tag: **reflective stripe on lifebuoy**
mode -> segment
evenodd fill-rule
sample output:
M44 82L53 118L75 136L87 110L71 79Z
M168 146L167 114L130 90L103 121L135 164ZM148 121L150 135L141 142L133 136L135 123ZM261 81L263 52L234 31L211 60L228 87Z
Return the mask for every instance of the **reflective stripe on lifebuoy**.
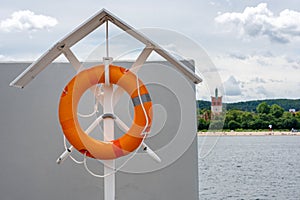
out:
M137 85L137 78L135 74L124 68L118 66L110 65L110 75L109 79L111 84L115 84L124 89L131 97L134 107L134 115L132 124L128 132L119 138L108 142L97 140L87 135L81 127L77 117L77 110L79 101L84 92L92 86L98 84L105 82L104 69L104 65L99 65L80 72L68 83L61 95L59 107L59 119L63 132L68 140L76 149L82 153L86 153L87 156L99 159L114 159L128 154L136 149L142 141L143 137L142 132L145 128L147 121L143 108L144 106L148 120L148 125L147 129L149 130L151 125L152 114L151 110L152 104L150 96L147 89L143 83L139 79L139 87L140 97L139 97Z

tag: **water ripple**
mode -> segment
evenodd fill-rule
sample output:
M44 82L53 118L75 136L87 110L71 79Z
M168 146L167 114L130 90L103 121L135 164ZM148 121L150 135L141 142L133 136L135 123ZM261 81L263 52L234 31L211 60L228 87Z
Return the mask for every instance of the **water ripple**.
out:
M226 200L235 199L254 199L260 200L277 199L300 200L300 137L286 136L253 137L221 137L211 153L211 154L204 158L199 158L199 193L200 199L222 199ZM203 138L199 136L199 146L202 142Z

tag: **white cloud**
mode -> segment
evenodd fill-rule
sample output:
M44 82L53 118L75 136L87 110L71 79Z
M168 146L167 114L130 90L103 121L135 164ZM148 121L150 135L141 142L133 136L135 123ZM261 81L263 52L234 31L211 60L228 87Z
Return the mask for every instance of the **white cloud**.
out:
M2 55L1 53L0 56L0 61L13 61L14 59L10 57Z
M246 60L248 57L249 56L239 53L230 53L230 55L229 56L236 59L242 60Z
M232 54L226 54L214 56L213 60L220 71L220 75L223 80L226 80L223 85L225 90L226 101L231 102L271 98L299 98L300 87L299 86L299 82L300 64L296 63L299 59L294 56L292 60L283 55L261 55L253 53L254 54L241 55L247 59L241 59L231 55Z
M233 76L230 76L223 84L225 92L227 96L237 96L241 95L240 82L236 80L237 79Z
M259 77L256 77L252 79L249 81L256 83L266 83L266 82L263 78Z
M37 15L33 12L28 10L20 10L22 11L17 11L12 14L11 17L4 20L0 21L0 30L8 32L19 31L33 31L46 29L46 30L50 28L55 26L58 23L56 19L52 17L43 15Z
M227 25L235 31L238 30L241 35L245 35L251 37L267 36L271 40L280 43L287 43L293 38L300 36L300 12L295 11L287 9L280 12L278 16L274 15L274 13L270 10L268 8L266 3L261 3L255 7L246 7L243 12L228 12L220 15L215 18L215 20L218 24Z
M30 54L20 55L6 55L0 54L0 62L29 62L34 60L39 56L37 55L32 54L28 53Z

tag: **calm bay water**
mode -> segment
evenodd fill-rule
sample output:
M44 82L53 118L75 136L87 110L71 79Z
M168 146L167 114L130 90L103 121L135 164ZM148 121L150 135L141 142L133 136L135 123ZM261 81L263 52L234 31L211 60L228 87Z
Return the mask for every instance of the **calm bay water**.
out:
M300 200L300 136L252 136L248 137L244 136L242 137L228 137L212 138L198 137L199 145L199 181L200 187L199 192L200 200L231 199L251 199L260 200L264 199L293 200ZM217 143L211 152L206 157L204 152L208 150L217 140Z

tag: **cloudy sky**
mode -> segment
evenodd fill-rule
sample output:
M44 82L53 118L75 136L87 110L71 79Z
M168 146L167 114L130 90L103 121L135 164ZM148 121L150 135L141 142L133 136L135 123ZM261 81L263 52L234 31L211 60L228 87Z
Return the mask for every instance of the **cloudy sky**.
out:
M0 61L34 61L51 46L79 24L104 7L135 28L156 27L176 31L194 41L204 49L218 70L224 86L226 101L242 101L256 99L283 98L300 98L300 7L297 0L266 0L262 1L254 0L210 0L206 1L190 0L184 1L180 0L166 1L157 0L145 1L134 0L130 1L87 0L83 1L71 0L60 1L56 0L37 1L33 0L2 0L0 8ZM208 95L204 93L198 98L209 99ZM95 45L92 40L88 45ZM82 48L83 55L86 49Z

